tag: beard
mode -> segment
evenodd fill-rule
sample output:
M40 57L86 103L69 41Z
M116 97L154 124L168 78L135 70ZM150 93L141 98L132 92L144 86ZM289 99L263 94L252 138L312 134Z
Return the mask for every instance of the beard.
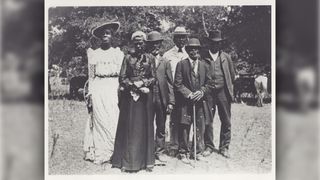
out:
M192 60L194 60L198 59L199 55L198 53L190 53L189 56Z

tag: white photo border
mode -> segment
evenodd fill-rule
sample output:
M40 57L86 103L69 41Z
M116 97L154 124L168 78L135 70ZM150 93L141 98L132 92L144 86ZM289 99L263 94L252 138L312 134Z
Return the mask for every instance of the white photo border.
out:
M276 78L276 48L275 41L276 43L275 26L276 26L275 19L275 0L203 0L199 1L191 0L160 0L156 1L140 0L131 1L129 0L119 0L115 1L107 0L102 1L96 0L45 0L45 61L44 66L45 72L45 117L44 130L45 141L44 145L45 153L45 169L45 180L85 180L89 179L94 180L119 179L120 180L125 179L129 179L133 180L137 179L141 180L153 178L153 180L174 179L178 178L191 179L197 178L206 179L233 180L233 179L240 180L274 180L276 177L276 142L275 144L276 136L276 94L275 96L276 84L275 82ZM188 174L148 175L70 175L49 175L48 146L48 97L49 99L48 90L48 39L48 13L50 7L85 6L202 6L236 5L242 6L243 5L271 6L271 46L272 44L271 53L271 72L272 76L271 80L272 84L271 104L272 114L272 167L270 173L258 174L248 174L244 173L238 174L237 173L231 174L208 174L204 175L198 174Z

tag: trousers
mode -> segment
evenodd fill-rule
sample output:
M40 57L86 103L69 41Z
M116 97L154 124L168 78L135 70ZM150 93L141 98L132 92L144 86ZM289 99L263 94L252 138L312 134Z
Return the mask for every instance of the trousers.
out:
M166 110L162 102L161 101L161 96L156 96L154 103L154 112L156 124L155 147L155 153L158 154L163 153L165 150L165 133L166 115Z
M213 117L215 116L215 112L218 111L218 114L220 118L221 125L220 129L219 150L229 149L229 147L231 139L231 98L226 88L222 88L217 90L216 90L211 94L212 102L212 111ZM213 122L205 126L205 132L204 136L205 146L207 148L214 149L215 147L214 143L213 142L214 139L213 134Z

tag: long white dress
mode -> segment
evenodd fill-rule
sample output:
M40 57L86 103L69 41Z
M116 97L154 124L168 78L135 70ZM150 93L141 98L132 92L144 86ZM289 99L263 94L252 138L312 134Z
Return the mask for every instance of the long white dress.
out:
M122 51L118 48L110 48L107 50L103 50L101 48L94 50L89 48L87 52L88 57L89 77L89 95L91 93L93 110L91 115L86 124L84 143L83 149L85 153L85 160L90 160L97 164L101 164L110 160L114 146L114 140L116 129L119 112L117 104L117 98L118 78L113 76L119 74L124 55Z

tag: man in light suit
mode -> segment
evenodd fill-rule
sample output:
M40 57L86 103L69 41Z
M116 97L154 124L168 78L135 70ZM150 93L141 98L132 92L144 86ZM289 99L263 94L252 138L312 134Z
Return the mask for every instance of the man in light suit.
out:
M201 56L210 68L210 72L214 85L214 89L209 97L209 103L211 108L214 116L217 108L221 124L220 135L219 152L223 157L229 158L229 146L231 138L231 103L234 97L233 94L233 84L236 77L236 72L233 65L230 55L229 55L221 50L221 46L225 39L223 39L221 35L221 31L216 30L209 32L209 38L208 36L209 44L209 51L205 52L206 53ZM213 141L213 123L208 124L210 125L206 125L205 136L205 143L206 149L203 153L203 156L209 156L215 149Z
M176 104L177 114L179 126L179 151L180 159L184 162L188 163L188 157L192 158L199 158L205 147L204 144L204 135L205 125L212 120L212 115L208 104L205 96L211 92L212 86L211 76L210 76L208 67L205 63L200 60L200 54L199 54L201 46L199 40L195 38L191 38L188 42L186 46L186 50L189 56L185 59L179 62L176 69L174 85L177 92L176 100ZM190 150L188 144L191 125L192 123L197 127L193 129L196 133L196 142L197 156ZM195 113L194 115L193 106L195 107ZM195 115L195 125L193 119L193 118Z
M154 100L154 106L156 122L155 152L157 160L164 162L166 161L166 157L164 153L165 151L165 134L166 114L172 112L175 102L173 88L173 79L171 70L171 66L168 60L162 57L159 53L163 40L160 33L156 31L151 31L147 36L147 40L146 40L148 52L155 57L156 73L157 81L155 85L153 90Z
M189 56L188 55L185 49L185 46L188 40L188 36L189 34L186 29L186 28L182 26L177 26L179 27L176 27L173 33L173 41L175 45L175 46L170 49L166 52L164 53L163 57L167 59L170 63L172 71L173 79L174 77L177 63L184 59L185 59ZM178 133L179 124L177 121L176 112L175 107L171 115L170 130L170 147L169 154L170 156L174 156L178 155L178 146L179 148Z

